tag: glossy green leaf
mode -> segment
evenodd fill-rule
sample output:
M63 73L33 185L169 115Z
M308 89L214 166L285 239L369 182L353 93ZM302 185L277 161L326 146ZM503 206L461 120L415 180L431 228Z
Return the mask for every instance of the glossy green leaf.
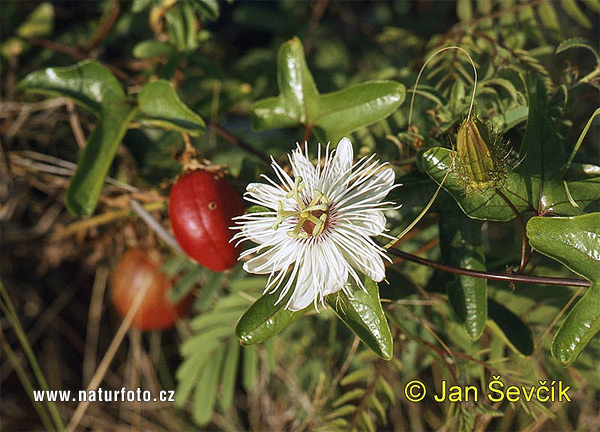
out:
M140 113L140 120L144 123L165 129L183 132L187 132L192 135L199 135L205 128L205 124L201 117L195 113L181 101L171 83L165 80L159 80L146 84L138 96L138 100Z
M549 213L562 216L572 216L587 212L600 210L600 177L595 177L574 181L561 181L557 179L551 179L544 182L544 187L540 188L541 180L535 177L526 177L518 172L514 172L509 174L503 188L503 192L520 212L530 209L539 209L543 213ZM464 185L455 171L451 171L446 180L443 187L453 197L465 214L474 219L501 221L507 221L514 218L514 214L503 199L492 190L488 190L468 193ZM418 160L420 169L424 171L439 184L451 166L451 150L440 147L434 147L420 154ZM531 191L536 190L542 197L538 200Z
M311 128L319 140L337 142L342 136L385 118L398 109L405 97L404 85L391 81L368 82L336 92L320 95L305 60L302 44L298 38L293 38L281 46L278 56L278 83L281 94L277 97L260 100L253 106L252 117L252 127L257 130L290 127L302 125Z
M70 98L76 103L100 115L104 107L113 104L124 104L125 94L117 78L106 68L96 61L87 61L87 60L70 67L60 68L49 68L31 73L18 84L19 89L32 92Z
M453 203L449 203L440 217L440 241L442 256L445 262L453 266L475 270L486 270L485 261L481 237L481 230L482 222L470 219L463 214ZM479 338L484 330L487 318L487 280L479 278L457 275L454 280L447 287L448 298L459 321L464 327L469 337L475 340Z
M600 211L600 177L592 178L570 182L562 181L557 181L545 182L544 187L542 204L540 207L543 212L550 212L553 214L563 216L575 216L587 212Z
M591 286L587 291L582 298L579 299L569 312L567 316L559 328L552 343L552 356L566 366L572 363L595 335L600 331L600 283L594 281Z
M379 297L379 291L377 283L365 277L365 284L366 291L355 286L351 298L341 291L326 297L326 302L334 311L337 315L368 347L385 360L390 360L393 356L393 342L388 323L383 311Z
M103 112L98 123L90 136L69 186L66 197L66 205L70 212L76 215L91 215L94 211L103 187L104 181L118 148L130 122L136 114L135 108L127 105L114 106L112 110L107 110Z
M465 214L474 219L505 221L513 219L515 215L505 201L492 190L468 193L465 186L456 172L452 170L446 180L443 187L454 198ZM442 147L434 147L424 152L419 155L419 166L424 171L435 181L440 184L452 164L450 150ZM512 172L508 177L505 184L505 194L520 212L528 209L528 203L526 197L525 183L521 176Z
M104 181L117 150L130 122L136 114L136 107L129 102L119 82L111 72L99 63L94 61L83 61L71 67L63 68L49 68L31 73L20 82L18 87L23 90L39 93L66 97L99 115L99 121L89 138L67 192L66 199L67 208L75 215L89 215L93 213L102 189Z
M558 330L553 342L552 349L553 356L565 365L571 364L594 336L600 329L600 213L592 213L579 216L563 218L534 217L527 223L527 235L532 246L539 252L560 262L573 271L590 281L592 285L585 294L572 308Z
M315 133L321 140L336 142L345 135L387 117L397 110L404 100L405 96L405 89L401 84L390 81L375 81L365 83L335 92L322 95L319 99L319 109L316 115L310 119L314 125Z
M501 304L491 299L488 299L488 311L489 317L488 324L492 330L502 338L512 350L525 356L529 356L533 353L534 345L531 330L521 319L521 318Z
M247 346L262 342L274 336L279 333L290 324L305 314L307 309L293 312L285 309L288 299L292 294L292 290L278 303L279 293L265 294L255 302L244 314L240 319L236 328L236 334L242 345Z
M591 281L600 282L600 213L591 213L579 216L562 218L537 217L531 218L527 224L527 235L532 246L535 250L560 262L574 272Z

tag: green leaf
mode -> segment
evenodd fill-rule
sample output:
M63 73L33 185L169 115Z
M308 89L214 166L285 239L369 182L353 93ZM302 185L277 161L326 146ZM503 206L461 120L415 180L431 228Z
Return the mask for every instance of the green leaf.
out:
M576 0L560 0L561 5L565 12L574 20L583 27L587 29L592 29L592 23L582 10L578 7Z
M196 7L202 14L202 18L211 21L215 21L219 18L220 10L219 5L217 0L191 0Z
M134 57L140 59L144 59L162 56L167 56L171 54L174 50L172 46L168 43L151 40L146 40L140 42L134 46L132 53Z
M18 36L22 38L28 38L45 36L51 34L54 26L54 8L51 2L43 2L33 10L26 19L17 29L15 33Z
M560 24L556 13L554 8L550 2L542 2L538 8L538 12L542 22L545 27L555 32L560 33Z
M136 13L140 12L149 7L154 3L154 0L133 0L133 3L131 9L132 13Z
M446 191L454 198L465 214L474 219L502 221L508 221L515 217L513 212L503 199L498 196L493 190L487 190L468 193L455 170L451 170L443 186ZM440 184L452 164L450 150L442 147L434 147L420 154L418 159L419 167L429 175L436 183ZM505 194L520 212L529 208L525 182L521 176L515 173L510 173L505 184Z
M362 369L356 370L349 374L344 377L339 383L343 386L354 384L372 377L373 375L373 370L366 368Z
M252 391L256 384L257 377L258 361L258 350L256 346L251 346L249 347L244 347L243 350L242 378L242 384L245 390L248 392Z
M298 38L293 38L281 46L278 56L278 83L281 94L277 97L260 100L254 104L252 114L252 127L256 130L290 127L302 125L312 129L319 140L336 142L343 136L382 119L390 115L399 108L405 97L404 85L391 81L368 82L336 92L320 95L305 60L302 44Z
M501 87L507 91L510 95L513 100L518 100L518 92L514 85L508 80L503 78L491 78L483 81L479 84L481 88L488 86L496 86Z
M518 316L501 304L492 299L488 299L488 311L489 317L488 324L492 330L502 338L512 350L525 356L529 356L533 353L534 345L530 328Z
M590 179L570 182L546 182L543 196L545 202L542 211L550 210L554 215L569 216L575 216L585 212L600 211L600 177L595 177Z
M279 333L290 324L305 314L308 309L300 311L291 311L284 308L288 300L293 293L291 289L286 296L278 302L279 297L279 293L265 294L255 302L244 314L240 319L236 328L236 334L242 345L247 346L262 342L274 336Z
M178 384L176 390L175 406L179 408L184 407L187 400L194 387L197 383L203 367L210 359L206 352L198 352L186 359L186 360L177 370L176 375Z
M596 117L600 116L600 108L598 108L592 114L588 120L581 133L567 161L560 171L564 174L567 170L568 171L574 158L578 151L586 136Z
M355 286L351 297L341 291L326 297L327 303L344 323L351 330L370 348L378 355L387 361L393 358L393 342L390 330L381 305L377 283L365 277L365 291Z
M67 192L66 201L67 208L75 215L90 215L94 211L107 174L118 147L126 132L129 124L136 114L136 107L130 103L116 77L107 69L96 61L83 61L71 67L63 68L51 68L31 73L20 82L18 87L23 90L39 93L55 95L70 98L80 105L98 114L100 119L96 127L90 136Z
M565 162L565 157L562 142L556 131L554 120L551 116L547 102L546 88L541 80L527 79L527 88L529 114L520 150L520 156L521 162L517 170L528 179L535 178L543 181L554 179L556 174ZM530 201L536 203L540 193L541 184L536 186L534 181L529 180L528 185Z
M467 21L471 20L473 15L472 6L471 0L458 0L456 4L456 14L460 21Z
M349 391L341 395L338 399L333 402L332 407L336 408L349 402L353 400L359 399L365 394L365 389L361 388L357 388Z
M482 222L467 218L452 202L448 206L444 206L444 211L440 216L440 241L442 256L445 262L453 266L475 270L486 270L485 261L481 237L481 230ZM487 318L487 281L484 279L458 275L447 287L448 298L459 321L464 327L469 337L475 340L480 337L485 327Z
M517 106L506 111L504 115L504 128L503 132L506 132L514 127L519 124L526 121L528 117L528 106Z
M541 253L550 257L560 262L574 272L590 281L591 285L584 296L573 307L559 328L553 342L552 349L553 357L565 365L571 364L594 336L600 329L600 213L591 213L579 216L563 218L534 217L527 223L527 233L532 247Z
M592 282L600 282L600 213L591 213L579 216L559 218L539 217L532 217L527 224L527 235L532 246L535 250L560 262L574 272Z
M600 283L594 281L591 286L584 295L572 308L558 330L554 338L552 345L552 354L555 359L559 361L565 366L567 366L574 362L581 352L595 335L600 331Z
M159 80L146 84L138 96L138 100L140 113L140 119L147 124L165 129L188 133L196 136L205 130L205 124L201 117L195 113L181 101L171 83L165 80Z
M201 426L206 424L210 421L215 405L217 394L217 389L220 370L224 354L224 346L220 346L207 364L199 379L195 390L193 414L194 421Z
M600 0L583 0L583 1L587 6L590 9L597 14L600 14Z
M232 406L235 392L235 388L239 358L240 344L236 338L231 338L224 362L221 381L221 394L219 400L219 404L223 411L227 411Z
M405 97L405 89L401 84L390 81L372 81L335 92L322 95L319 99L319 109L315 117L311 119L315 129L315 133L321 140L336 142L345 135L368 125L378 122L396 111L402 103Z
M18 85L18 89L38 93L70 98L76 103L98 114L102 112L106 106L124 104L125 94L117 78L106 68L96 61L87 60L70 67L60 68L48 68L44 70L34 72L25 77Z
M91 134L69 185L66 196L66 205L70 212L76 215L91 215L94 211L110 167L118 148L130 122L136 114L135 108L127 105L114 106L113 110L108 110L102 114L98 123Z

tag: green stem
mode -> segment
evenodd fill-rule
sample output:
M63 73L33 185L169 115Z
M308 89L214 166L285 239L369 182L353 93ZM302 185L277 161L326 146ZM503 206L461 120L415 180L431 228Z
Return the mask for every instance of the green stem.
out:
M589 119L581 133L575 145L567 162L563 167L562 172L565 173L569 168L584 139L588 132L595 118L600 115L600 108L595 110L595 111ZM596 72L600 72L600 70L596 70Z
M0 336L2 344L2 350L6 353L8 360L12 365L27 394L43 425L45 430L54 430L52 422L46 411L44 410L43 405L35 401L33 395L34 389L28 376L24 369L22 367L14 352L6 340L3 334L0 331Z
M0 307L6 316L21 345L24 352L28 360L36 378L42 390L49 391L49 387L41 369L36 359L34 352L18 319L15 308L11 301L9 295L0 281L0 295L2 299L0 302ZM49 412L55 424L57 430L64 432L65 428L57 408L54 402L46 400Z

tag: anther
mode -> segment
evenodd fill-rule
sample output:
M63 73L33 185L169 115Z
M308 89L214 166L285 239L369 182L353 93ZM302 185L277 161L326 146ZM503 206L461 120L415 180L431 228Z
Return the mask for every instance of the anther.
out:
M317 236L323 232L328 217L327 213L329 200L321 191L313 190L314 196L308 205L305 205L300 196L300 192L304 189L305 185L302 177L295 177L294 186L292 190L286 194L286 198L293 198L298 205L299 211L285 211L283 201L278 202L277 219L272 228L277 229L284 220L290 217L297 217L298 220L293 230L288 231L286 234L293 238L306 238L310 235Z

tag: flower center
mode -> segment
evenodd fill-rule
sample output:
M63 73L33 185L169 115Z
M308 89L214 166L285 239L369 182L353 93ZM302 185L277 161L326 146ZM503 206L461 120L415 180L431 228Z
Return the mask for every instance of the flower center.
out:
M298 220L293 230L286 232L290 237L297 238L306 238L310 235L315 237L321 234L325 227L328 216L327 211L329 207L329 200L321 191L313 190L314 196L310 203L307 206L300 197L300 193L305 187L302 177L296 177L294 187L286 196L286 198L293 198L298 205L299 211L288 211L284 210L284 203L280 200L278 204L277 219L272 228L277 229L282 222L290 217L297 217Z

